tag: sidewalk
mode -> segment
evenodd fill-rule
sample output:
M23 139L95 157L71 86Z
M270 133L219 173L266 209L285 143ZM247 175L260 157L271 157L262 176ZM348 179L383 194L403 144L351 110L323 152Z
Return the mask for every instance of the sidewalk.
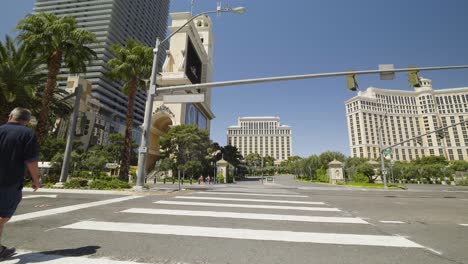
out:
M208 184L206 183L198 184L198 182L194 182L193 184L185 183L180 185L181 190L182 189L191 190L206 190L224 188L233 184ZM172 181L169 181L165 184L161 182L157 182L156 184L152 184L148 183L149 187L150 190L159 191L166 191L170 192L177 191L179 187L178 182L173 183L172 185Z
M178 191L178 183L173 184L172 183L161 184L163 183L152 184L148 184L150 189L143 189L142 191L130 189L116 190L100 190L78 189L72 189L50 188L41 188L35 192L36 194L45 193L59 193L82 194L91 194L114 195L139 195L147 193L162 192L171 192ZM226 187L226 184L219 184L213 185L203 184L197 185L199 184L183 184L181 186L181 190L205 190L216 189ZM28 187L23 188L23 192L33 192L33 189Z
M282 176L275 176L275 183L286 188L296 188L302 190L308 190L341 191L363 191L370 192L374 191L379 192L450 192L461 192L463 193L468 192L468 187L466 186L437 185L431 184L403 184L408 189L385 189L353 187L350 186L340 185L325 184L308 182L303 182L295 181L294 176L290 175L286 175Z

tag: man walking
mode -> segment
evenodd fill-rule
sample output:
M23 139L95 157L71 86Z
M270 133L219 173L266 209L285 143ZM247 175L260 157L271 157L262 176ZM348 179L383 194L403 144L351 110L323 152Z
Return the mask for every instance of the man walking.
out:
M5 224L11 218L22 198L22 191L24 178L25 168L28 169L32 177L32 186L35 192L39 187L38 164L38 145L36 137L33 131L26 127L31 118L31 112L26 109L17 107L10 113L8 123L4 125L0 126L0 261L13 255L15 252L15 248L8 248L2 245L1 240L3 228Z

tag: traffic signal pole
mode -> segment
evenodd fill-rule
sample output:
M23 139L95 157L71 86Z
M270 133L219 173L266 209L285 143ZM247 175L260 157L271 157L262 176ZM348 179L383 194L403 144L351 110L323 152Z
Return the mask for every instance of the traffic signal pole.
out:
M415 67L395 69L390 70L386 69L382 70L374 70L354 71L336 72L328 73L310 74L300 75L282 76L240 80L216 82L196 84L186 85L182 85L166 87L160 87L155 90L158 92L163 92L186 91L209 88L230 86L251 84L268 82L285 81L306 79L331 77L355 75L375 74L386 73L406 72L421 71L443 70L458 69L468 69L468 65L462 65L458 66L448 66L426 67Z
M83 91L83 87L79 84L75 89L74 95L75 99L73 111L71 115L69 127L67 137L66 147L59 181L56 185L61 187L67 180L68 173L71 156L72 149L73 147L73 143L79 111L80 105L80 101Z
M357 85L355 75L376 74L388 74L400 72L413 72L439 70L462 69L468 69L468 65L450 66L422 67L412 67L396 69L365 70L363 71L352 71L325 73L283 76L249 79L227 81L206 83L185 85L181 85L166 87L156 87L156 76L154 67L156 67L153 62L153 72L151 80L150 91L153 89L149 96L166 92L167 93L171 93L175 91L190 91L194 90L212 88L261 83L283 81L297 80L317 78L321 78L342 76L346 76L353 81L354 85L351 85L350 90L354 91L357 90ZM145 120L143 132L142 142L139 149L139 158L137 176L137 184L135 188L139 189L143 188L145 160L146 162L147 147L146 147L150 123L146 120L151 120L152 105L147 100L147 108L145 112ZM156 47L158 47L161 43L157 42ZM172 36L172 35L165 39L166 40Z
M447 126L439 128L436 130L431 131L424 134L419 135L411 138L407 140L399 142L388 147L382 149L382 152L387 149L392 149L392 148L408 142L412 141L416 139L421 138L430 134L444 132L444 130L448 128L453 127L466 123L468 123L468 119L465 120L460 122Z
M433 133L438 133L441 131L443 132L445 129L459 125L463 124L468 122L468 119L461 122L453 124L449 126L446 126L433 131L431 131L427 133L413 137L407 140L399 142L388 147L383 147L382 139L383 135L382 134L382 129L383 131L382 124L379 128L379 132L378 136L379 142L380 155L381 167L382 176L384 185L384 188L387 189L388 187L386 174L387 176L387 171L385 170L384 159L384 151L388 149L390 149L390 150L394 147L401 145L408 142L420 139L423 137Z

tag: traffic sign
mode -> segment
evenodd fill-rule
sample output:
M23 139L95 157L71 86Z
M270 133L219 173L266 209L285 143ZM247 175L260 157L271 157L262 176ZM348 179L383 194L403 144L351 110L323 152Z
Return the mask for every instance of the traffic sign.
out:
M140 147L139 150L140 153L146 153L147 151L147 147Z
M380 79L383 80L391 80L395 79L395 72L391 70L395 69L393 64L380 64L379 66L379 70L388 70L388 72L381 72L380 75Z
M205 95L203 94L179 94L175 95L164 95L163 98L164 103L200 103L205 101Z
M387 175L387 170L383 170L382 173L383 175Z
M389 155L393 153L394 152L390 149L385 149L383 152L384 155Z

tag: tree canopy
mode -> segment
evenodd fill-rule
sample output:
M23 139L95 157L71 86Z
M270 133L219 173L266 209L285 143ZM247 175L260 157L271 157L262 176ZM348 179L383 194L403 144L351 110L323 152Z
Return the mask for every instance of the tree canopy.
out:
M39 142L41 142L45 137L49 127L49 119L50 109L53 101L54 93L57 87L57 78L61 67L65 67L69 69L70 73L86 72L86 66L92 59L96 58L96 53L88 46L96 42L95 35L89 31L78 28L75 18L71 16L58 17L54 14L42 12L28 15L18 23L17 28L20 32L18 36L18 40L26 45L26 48L33 58L38 57L46 64L47 70L47 79L44 91L42 95L42 104L39 115L38 122L36 129Z

